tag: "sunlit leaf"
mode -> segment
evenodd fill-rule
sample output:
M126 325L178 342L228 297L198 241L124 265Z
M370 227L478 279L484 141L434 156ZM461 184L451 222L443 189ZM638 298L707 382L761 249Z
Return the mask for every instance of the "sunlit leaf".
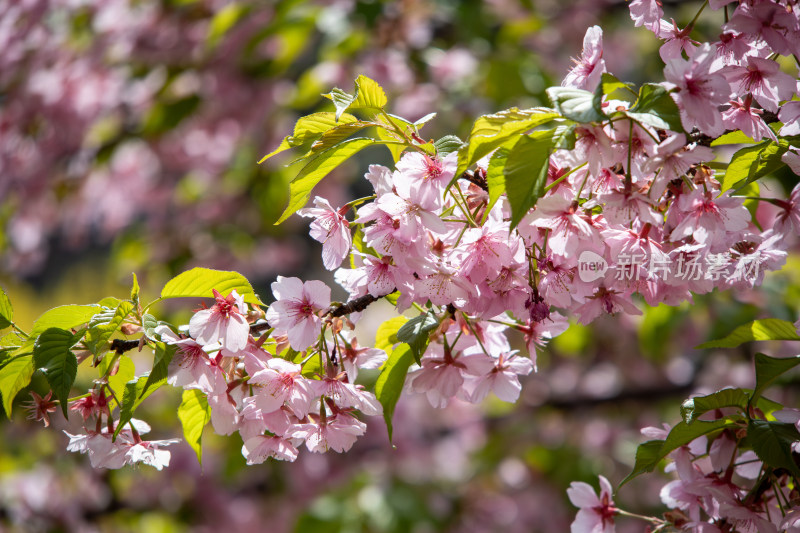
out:
M11 417L13 401L17 394L30 383L34 370L33 355L24 355L10 360L0 370L0 393L2 397L5 412L7 417Z
M755 341L778 340L800 340L797 330L792 323L784 320L771 318L767 319L756 320L738 327L731 333L724 338L706 342L696 347L697 349L720 348L731 348L736 347L746 342Z
M375 348L381 349L389 353L394 345L401 341L397 337L398 330L409 320L404 316L401 315L384 321L378 328L375 335Z
M436 328L439 323L438 319L431 309L425 313L411 319L401 326L397 332L397 339L402 342L407 343L410 347L415 360L419 363L420 359L428 344L430 332Z
M509 203L511 207L511 228L516 227L522 219L544 193L549 164L549 159L553 146L553 136L556 130L538 131L523 137L510 149L502 171L505 179L505 187Z
M566 87L551 87L545 91L556 109L560 114L569 119L580 123L599 122L607 119L606 115L596 105L593 93L584 90Z
M5 291L0 286L0 330L7 328L13 323L13 310L12 305Z
M202 464L202 436L203 430L210 420L211 412L206 396L201 391L194 389L188 389L183 391L182 401L178 410L178 417L181 422L185 439L195 452L199 463Z
M49 328L38 337L34 346L34 363L37 368L42 370L50 386L61 405L64 416L67 417L67 402L70 390L75 380L78 364L77 359L71 349L77 342L76 335L68 331L57 328Z
M161 292L161 299L184 297L202 297L213 298L213 288L225 297L233 290L236 290L239 295L243 296L245 302L255 305L263 305L255 294L250 282L243 276L237 272L216 270L205 268L197 267L182 273L168 281Z
M780 159L788 149L788 143L781 139L779 143L772 141L765 141L753 146L742 148L733 155L723 178L720 182L721 193L732 188L739 188L776 170L786 164Z
M737 388L726 388L709 395L691 398L683 402L681 406L681 415L686 423L690 424L703 414L713 410L729 407L737 407L744 411L746 410L750 397L748 393L741 389Z
M390 354L387 360L381 368L381 372L375 386L375 394L382 406L384 419L386 423L390 441L392 440L393 431L392 420L395 407L403 389L408 369L415 359L410 346L402 342Z

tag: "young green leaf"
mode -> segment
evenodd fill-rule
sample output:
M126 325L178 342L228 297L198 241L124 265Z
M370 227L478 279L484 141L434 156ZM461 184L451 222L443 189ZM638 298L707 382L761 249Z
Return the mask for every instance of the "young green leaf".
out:
M408 369L415 360L411 348L408 344L401 343L393 350L384 364L375 386L375 394L383 408L383 415L385 420L390 441L392 440L393 428L392 424L393 414L404 385Z
M331 100L334 104L336 110L335 115L336 120L338 120L356 99L357 97L335 87L331 92L323 95L325 97Z
M70 390L75 380L78 365L77 358L71 350L78 340L74 334L69 331L57 328L49 328L38 337L34 346L34 362L36 367L42 370L56 397L60 402L64 416L67 418L67 402Z
M647 83L641 86L636 104L626 114L638 122L652 127L679 132L683 132L679 109L667 90L662 85Z
M350 106L351 109L357 109L366 110L373 113L380 111L387 105L387 99L384 91L378 83L371 79L363 75L359 75L355 82L356 88L356 97Z
M89 324L85 339L86 346L93 354L98 355L108 347L107 343L111 336L118 330L125 318L130 314L133 309L133 303L129 301L123 301L110 313L99 313L93 317Z
M176 351L176 346L167 344L160 342L155 342L155 348L154 363L151 371L140 395L145 395L150 388L157 387L167 380L169 365Z
M511 228L516 227L522 219L543 194L546 182L550 155L552 151L555 129L539 131L523 137L510 149L503 170L507 195L511 209Z
M7 417L11 417L13 401L18 393L30 383L34 370L33 355L25 355L9 360L0 370L0 394L1 394L5 412Z
M198 267L182 273L168 281L162 290L160 299L183 297L203 297L212 298L214 288L224 296L228 295L232 290L236 290L239 295L243 296L245 302L255 305L263 305L256 295L249 281L243 276L237 272L216 270Z
M352 114L345 113L337 118L335 112L319 112L299 118L294 128L293 134L284 138L279 147L262 158L258 163L260 164L271 157L286 150L314 142L318 139L326 132L339 125L342 125L358 121Z
M697 349L720 348L731 348L736 347L746 342L754 341L777 340L800 340L800 336L792 323L784 320L771 318L767 319L756 320L738 327L731 333L724 338L706 342L696 347Z
M709 395L696 397L688 399L681 404L681 415L686 424L690 424L703 414L713 410L728 407L738 407L745 413L749 400L749 394L742 389L738 388L726 388Z
M551 87L546 90L547 94L557 111L566 118L580 123L599 122L608 118L596 104L594 94L584 90L566 87Z
M31 340L50 328L57 328L67 330L88 323L94 315L103 311L102 307L98 305L64 305L48 310L37 318L30 334Z
M143 401L159 388L165 384L167 380L163 380L145 390L146 385L149 377L149 373L141 376L126 383L122 399L122 403L120 407L118 424L113 435L114 440L119 433L128 423L131 419L135 411Z
M355 138L346 140L320 153L309 161L306 165L290 183L290 197L289 204L275 224L281 223L298 210L305 206L309 199L312 190L326 175L350 157L367 146L379 144L397 144L390 141L379 141L367 138Z
M420 359L426 348L429 340L429 333L439 325L439 321L435 314L431 309L425 313L411 319L401 326L397 332L397 339L402 342L407 343L410 347L415 360L420 364Z
M397 334L399 330L409 319L401 315L387 320L378 327L376 332L374 344L375 348L383 350L389 353L392 349L394 345L401 341L398 339Z
M459 150L464 144L462 140L454 135L447 135L437 140L433 143L438 157L443 157Z
M9 298L4 290L0 286L0 330L7 328L13 323L13 309Z
M740 188L776 170L784 165L781 158L788 149L788 143L781 139L779 143L772 141L765 141L754 146L749 146L741 149L733 155L723 178L720 183L721 192L734 188Z
M202 464L202 436L203 430L210 420L211 411L206 397L201 391L194 389L188 389L183 391L182 401L178 410L178 416L182 425L184 437L186 441L196 453L199 463Z
M637 448L635 456L635 463L632 470L620 483L620 487L632 479L641 474L647 472L651 472L656 468L663 458L661 454L661 450L664 444L664 440L651 440L640 444Z
M459 150L458 167L453 182L467 169L480 159L502 145L537 126L544 124L560 117L558 113L546 108L534 108L522 110L511 108L494 114L481 116L475 121L466 144Z
M109 386L114 392L116 398L121 399L123 393L126 385L130 381L134 379L135 375L135 365L131 359L123 354L117 359L118 363L117 372L107 377ZM104 375L107 369L102 363L110 363L116 358L106 357L98 366L101 376ZM116 406L116 400L113 398L108 398L109 407L112 411Z
M130 298L134 305L134 306L138 306L139 302L139 297L140 289L137 277L135 273L132 273L133 280Z
M792 453L792 444L800 440L800 434L794 424L759 420L750 420L748 427L747 443L751 446L758 457L767 465L774 468L784 468L792 473L795 478L800 478L800 471Z
M786 358L777 358L771 357L762 353L757 353L755 357L756 386L752 393L751 403L759 398L763 391L771 385L778 377L791 370L800 364L800 355Z
M506 186L504 170L507 163L510 152L513 145L499 147L492 155L489 161L486 178L489 195L489 201L486 212L490 211L498 200L506 190Z

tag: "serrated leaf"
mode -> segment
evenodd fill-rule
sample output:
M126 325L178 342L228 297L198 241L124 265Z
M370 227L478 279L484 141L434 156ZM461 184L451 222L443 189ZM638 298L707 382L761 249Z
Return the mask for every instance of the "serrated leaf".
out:
M724 134L712 141L710 146L713 147L724 145L737 144L756 144L760 139L756 140L748 136L740 130L736 130ZM782 123L777 122L768 124L769 126L776 134L782 125Z
M551 109L543 108L534 108L522 110L511 108L494 114L481 116L474 123L466 144L459 150L458 167L454 179L455 180L467 169L480 159L512 139L540 125L561 117Z
M383 414L387 427L390 443L393 435L392 419L397 402L402 392L408 370L415 358L409 345L401 342L390 354L387 360L381 368L381 372L375 386L375 394L383 409Z
M555 129L550 130L538 131L527 136L523 136L510 150L503 169L505 188L511 211L511 228L516 227L522 219L544 193L549 165L549 159L553 146L553 137Z
M0 391L6 415L10 420L12 411L12 404L17 394L30 383L34 370L33 355L25 355L13 359L7 362L0 370Z
M784 320L771 318L767 319L756 320L738 327L731 333L724 338L706 342L696 347L697 349L720 348L731 348L736 347L746 342L754 341L777 340L800 340L797 330L792 323Z
M202 297L213 298L213 288L226 297L233 290L243 297L245 302L258 306L263 304L255 294L250 282L238 272L216 270L198 267L182 273L168 281L161 292L161 299L184 297Z
M641 474L647 472L652 472L658 465L663 458L660 452L663 447L664 440L651 440L640 444L637 448L635 456L635 463L632 471L620 482L620 487L632 479Z
M726 388L709 395L696 397L688 399L681 404L681 414L684 421L688 424L690 424L703 414L713 410L728 407L737 407L746 411L750 396L747 392L739 388Z
M800 355L787 358L774 358L762 353L757 353L755 357L756 386L753 391L751 403L759 398L763 391L767 388L779 377L785 373L800 365Z
M429 339L429 333L437 327L439 322L435 314L431 309L425 313L411 319L401 326L397 333L397 339L409 345L416 361L420 364L420 359L427 346Z
M61 405L64 416L68 417L67 406L70 390L75 380L78 365L76 357L71 349L77 341L76 335L68 331L57 328L49 328L40 335L35 342L34 349L34 363L37 368L42 370L50 386Z
M343 124L330 129L322 134L312 145L309 155L321 152L333 147L346 139L355 133L360 131L368 127L376 125L372 122L362 121L356 121Z
M356 88L356 97L350 106L351 109L364 109L376 111L383 109L387 103L387 99L384 91L378 83L371 79L363 75L359 75L355 82Z
M176 346L166 344L162 342L155 342L155 348L154 363L151 371L140 394L145 396L152 387L158 388L167 380L169 365L176 351Z
M392 349L394 345L401 341L398 339L397 334L399 330L409 319L401 315L384 321L377 329L375 336L375 348L383 350L389 353Z
M156 317L150 314L144 314L142 317L142 326L144 330L147 337L153 340L157 340L157 336L154 330L159 324L159 322Z
M290 197L289 204L275 224L280 224L298 210L305 206L309 199L312 190L326 175L350 157L364 148L371 145L390 143L367 138L357 138L344 141L324 151L313 157L290 183Z
M792 444L800 440L800 434L794 424L759 420L751 420L748 425L748 434L747 441L751 446L758 457L767 465L774 468L783 468L789 470L795 478L800 478L800 470L792 454Z
M126 383L120 408L119 415L119 421L112 438L115 439L121 430L126 426L133 416L136 409L140 406L143 401L159 388L165 384L165 380L158 383L154 386L149 387L145 392L145 387L149 377L148 373Z
M323 95L325 97L331 100L334 104L336 110L335 113L335 118L338 120L356 99L357 97L335 87L331 92Z
M7 328L13 323L13 307L5 291L0 286L0 330Z
M509 154L512 146L501 146L492 154L487 167L487 174L486 178L489 195L489 202L487 208L487 212L491 210L502 195L506 191L504 170L507 163Z
M657 84L647 83L640 87L638 98L632 109L625 114L639 122L652 127L679 132L684 132L680 118L680 112L676 104L665 87Z
M557 111L566 118L580 123L599 122L608 118L597 106L592 92L579 89L564 87L551 87L546 90L547 94Z
M375 132L378 138L382 141L384 141L392 156L394 162L397 163L400 159L403 153L408 147L405 142L401 141L401 136L390 130L380 127L375 129Z
M724 418L713 421L706 421L696 420L691 425L681 422L674 426L664 441L656 440L643 443L637 450L635 466L631 473L620 483L620 487L635 477L645 472L651 472L663 458L676 449L689 443L701 436L735 425L735 420ZM656 450L658 443L660 447Z
M435 111L424 116L417 120L413 123L414 126L419 129L420 128L426 124L431 120L436 117L437 113Z
M601 106L602 97L605 96L617 100L621 100L633 103L637 97L637 93L632 88L633 84L627 82L623 82L614 76L608 73L601 74L601 80L594 94L595 102L595 108L602 111Z
M182 400L178 410L178 416L182 425L184 437L186 441L196 453L199 463L202 464L202 436L203 430L210 420L211 412L206 396L201 391L194 389L188 389L183 391Z
M772 172L785 165L781 158L788 149L788 143L782 139L779 144L772 141L765 141L754 146L749 146L741 149L733 155L723 178L720 182L720 193L732 188L740 188Z
M48 310L37 318L30 334L30 338L36 338L49 328L70 329L88 323L92 317L98 313L103 311L103 307L96 305L64 305Z
M459 150L463 144L463 141L455 135L447 135L437 140L433 143L438 157L443 157L451 153L453 153Z
M85 342L88 349L95 355L99 355L103 348L107 348L107 343L111 336L118 330L125 318L130 314L133 309L133 304L129 301L122 301L114 311L100 313L94 316L89 324L89 328L86 333Z

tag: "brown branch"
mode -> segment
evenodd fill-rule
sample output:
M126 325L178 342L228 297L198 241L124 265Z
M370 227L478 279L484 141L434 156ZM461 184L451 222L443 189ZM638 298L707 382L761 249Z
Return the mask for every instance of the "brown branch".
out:
M357 298L349 302L330 308L327 314L334 318L365 310L368 306L384 296L375 297L370 294L365 295ZM390 294L394 293L398 289L394 289Z
M113 339L111 342L110 349L118 354L121 354L127 351L133 350L138 347L140 343L140 339L127 340L123 339Z
M484 190L488 192L488 184L486 178L486 172L481 169L474 171L466 170L459 178L464 179L474 184Z

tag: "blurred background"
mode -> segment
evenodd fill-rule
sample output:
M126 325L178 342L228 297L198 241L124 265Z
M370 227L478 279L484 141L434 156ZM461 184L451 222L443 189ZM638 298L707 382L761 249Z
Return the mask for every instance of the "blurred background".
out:
M662 79L657 39L644 29L634 29L622 0L355 1L89 0L0 0L0 282L12 299L17 322L25 329L47 308L127 294L135 271L146 299L156 296L167 279L193 266L237 270L252 280L257 292L269 299L269 285L278 274L331 281L304 221L295 216L280 226L273 226L287 200L288 183L296 169L284 167L289 157L258 166L255 162L278 145L300 115L331 107L320 95L337 86L350 92L358 73L374 78L387 90L391 112L413 120L434 111L439 116L422 131L426 139L454 133L464 139L477 115L506 108L546 104L544 89L559 82L581 51L584 30L595 23L604 27L607 70L632 82ZM148 467L93 471L85 457L64 451L71 422L59 419L46 431L26 419L17 405L13 422L0 418L0 531L27 531L302 532L567 531L574 512L563 492L573 479L595 483L600 472L617 484L630 470L641 427L677 421L679 402L693 392L711 392L725 385L752 386L749 351L701 352L691 348L760 316L796 319L800 297L800 261L795 253L783 272L768 277L763 291L699 297L693 306L648 308L642 318L603 319L590 328L574 325L539 356L539 374L525 380L522 399L514 406L492 401L479 406L458 403L434 411L423 397L403 398L398 405L393 447L379 419L349 454L317 456L304 451L294 465L272 462L246 468L238 437L220 438L207 430L202 468L187 445L174 446L171 467L160 473ZM364 194L366 165L390 161L378 150L361 154L325 180L315 191L337 205ZM154 427L154 439L181 435L175 414L180 394L163 388L138 413ZM666 477L643 476L619 492L618 501L631 511L659 512L658 492ZM690 21L699 4L665 2L676 20ZM190 308L163 308L178 321L188 319ZM619 531L643 531L643 523L621 521ZM699 21L700 30L721 24L712 15ZM777 344L764 349L775 356L788 348ZM144 353L137 372L149 369ZM776 180L773 194L785 194Z

